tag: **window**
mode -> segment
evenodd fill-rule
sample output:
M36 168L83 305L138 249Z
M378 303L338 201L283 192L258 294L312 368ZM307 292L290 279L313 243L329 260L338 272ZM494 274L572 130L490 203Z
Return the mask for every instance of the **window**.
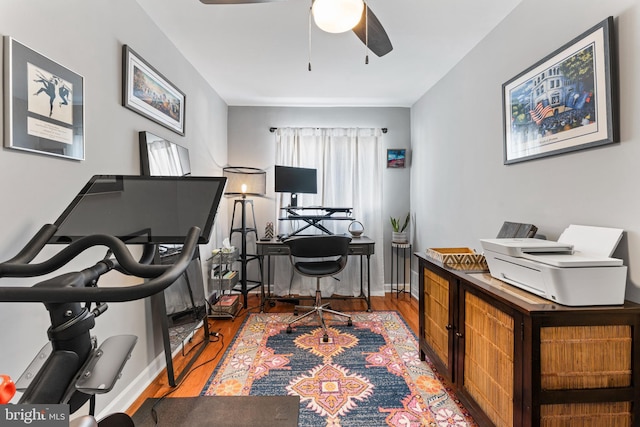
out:
M353 218L364 224L366 236L381 242L383 238L382 199L380 193L385 160L381 141L383 132L378 128L279 128L276 132L276 165L316 168L318 180L317 194L299 194L297 206L353 207ZM371 258L371 293L383 292L382 265L382 251L377 251ZM351 286L350 294L360 295L359 262L354 259L343 273L348 275ZM350 221L326 221L322 224L334 233L346 233ZM276 218L280 217L282 208L289 204L289 195L285 193L276 193ZM298 228L289 221L278 221L278 234L287 233ZM286 289L275 289L276 294L288 294L289 269L283 279L273 282L285 284ZM305 281L299 280L300 291L307 292L315 287L315 280ZM344 286L337 286L336 291L344 292Z

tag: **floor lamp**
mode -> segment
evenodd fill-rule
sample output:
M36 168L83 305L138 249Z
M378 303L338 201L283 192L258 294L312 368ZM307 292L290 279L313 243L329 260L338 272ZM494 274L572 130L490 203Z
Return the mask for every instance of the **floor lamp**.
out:
M242 294L244 299L243 303L245 308L247 308L247 297L249 291L260 285L261 281L247 279L247 266L250 261L258 260L260 273L262 276L262 265L259 257L255 252L249 253L247 247L247 236L253 233L255 239L254 242L258 240L253 200L245 198L247 195L262 196L266 193L266 172L260 169L248 167L224 167L223 174L227 179L227 184L225 190L225 195L236 196L241 196L241 198L235 199L229 237L231 241L235 233L240 234L241 244L240 243L239 261L241 265L239 282L240 286L239 290ZM239 227L235 225L236 208L240 207L240 213L241 221ZM252 224L247 223L248 207L251 206L251 214ZM248 283L254 284L250 288Z

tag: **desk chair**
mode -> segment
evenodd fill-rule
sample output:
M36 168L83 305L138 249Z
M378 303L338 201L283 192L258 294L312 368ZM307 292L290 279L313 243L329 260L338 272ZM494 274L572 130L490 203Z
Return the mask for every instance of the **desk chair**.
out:
M340 272L346 267L351 237L336 235L317 235L292 238L283 242L288 247L290 252L289 256L294 270L304 276L315 277L317 283L314 306L296 306L295 310L301 309L311 310L306 313L295 318L289 323L286 332L292 333L292 324L315 313L317 313L324 331L323 342L328 342L327 327L324 320L323 313L325 312L348 319L348 326L352 325L351 316L331 309L328 303L322 304L320 286L320 278L334 276Z

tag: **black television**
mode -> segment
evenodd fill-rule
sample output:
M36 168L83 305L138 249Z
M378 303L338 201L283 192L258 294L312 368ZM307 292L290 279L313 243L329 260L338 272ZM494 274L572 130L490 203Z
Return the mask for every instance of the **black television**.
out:
M297 206L297 193L317 194L317 170L312 168L306 168L275 165L275 185L274 192L291 193L291 202L290 206Z
M178 144L172 142L146 131L140 131L139 135L141 170L142 175L153 176L187 176L191 174L190 162L188 149Z
M54 224L59 227L49 243L70 243L83 237L95 234L105 234L114 236L129 244L182 244L191 226L198 226L202 230L198 242L203 245L209 241L214 221L226 182L225 177L165 177L110 175L96 175L91 178L61 215Z

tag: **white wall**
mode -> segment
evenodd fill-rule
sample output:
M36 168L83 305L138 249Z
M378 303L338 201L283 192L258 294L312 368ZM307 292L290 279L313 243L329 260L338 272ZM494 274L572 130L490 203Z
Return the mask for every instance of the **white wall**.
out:
M374 127L387 128L388 132L383 135L383 148L410 148L410 112L409 108L393 107L386 108L372 107L255 107L230 106L229 111L228 131L229 147L229 164L235 166L248 166L261 168L267 171L267 187L268 193L266 198L254 198L257 227L260 235L263 234L265 222L278 220L273 217L275 198L273 187L273 167L275 163L275 135L269 132L269 127ZM383 187L379 190L383 201L383 212L385 236L384 242L376 242L375 251L385 250L385 265L388 265L389 249L391 238L391 227L388 221L389 216L404 217L409 209L410 166L404 169L385 169L383 177ZM388 269L385 269L385 283L388 283Z
M640 177L640 85L638 79L640 68L640 6L636 0L562 0L525 0L444 78L412 107L412 146L415 165L412 169L411 203L417 219L417 249L422 251L429 247L466 246L481 249L478 239L495 236L504 220L533 223L550 239L556 239L569 224L578 224L624 228L627 232L614 256L623 258L629 269L627 298L640 302L640 200L637 188ZM503 149L501 85L545 56L607 17L614 16L618 35L621 143L507 166L503 165Z
M75 161L0 148L0 193L3 199L0 214L0 260L5 260L15 255L42 224L53 222L89 178L95 174L139 174L138 131L147 130L189 148L194 175L221 175L221 169L215 165L226 164L226 149L227 106L215 92L183 57L133 0L0 0L0 34L9 35L51 59L84 76L85 94L85 113L86 161ZM186 94L186 136L182 137L121 106L122 44L128 44ZM148 303L137 301L129 303L111 304L109 310L97 320L97 327L93 330L101 342L110 335L133 333L140 338L115 390L98 398L97 412L101 411L114 399L121 395L115 410L127 409L129 399L137 397L141 390L136 388L153 377L145 370L161 351L161 343L154 339ZM15 380L46 341L47 313L41 304L6 304L0 304L0 372L10 374ZM104 249L71 264L70 269L83 267L103 256ZM105 278L102 284L109 285L138 283L116 275ZM219 227L215 232L212 245L218 245L222 235ZM28 282L2 278L1 285ZM218 220L226 231L226 208ZM134 388L127 394L121 394L130 385Z

